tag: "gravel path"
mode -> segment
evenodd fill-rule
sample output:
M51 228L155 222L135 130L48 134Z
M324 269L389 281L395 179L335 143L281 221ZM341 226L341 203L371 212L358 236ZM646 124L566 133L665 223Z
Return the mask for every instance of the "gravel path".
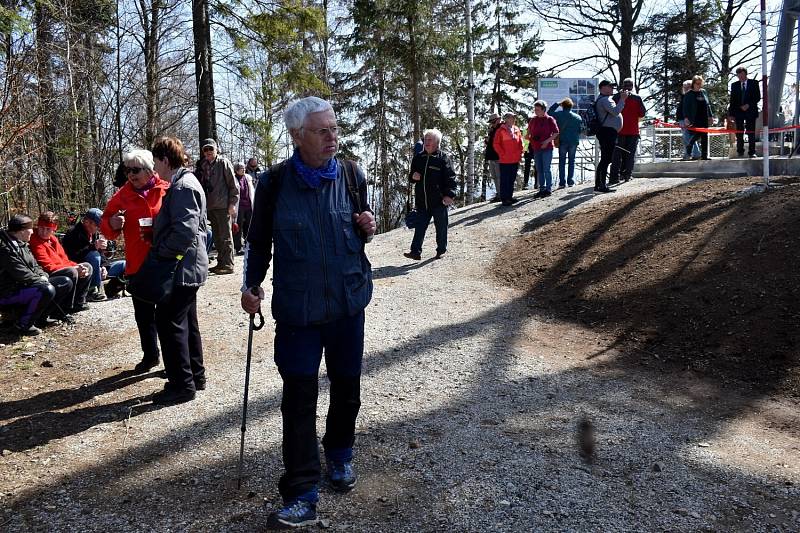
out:
M375 271L375 296L367 312L366 353L357 441L358 488L345 496L322 492L319 510L323 527L338 531L799 531L800 451L796 440L771 436L767 422L753 414L768 408L775 418L796 416L795 406L714 389L693 375L665 376L615 365L615 352L601 331L590 331L534 314L523 293L496 285L487 272L499 244L566 211L618 196L679 184L686 180L635 180L617 194L594 198L589 185L557 192L547 200L533 201L530 191L510 210L484 203L451 212L449 252L435 262L433 228L429 230L421 263L404 259L412 233L403 229L376 237L367 249ZM154 373L143 378L122 373L139 359L138 341L129 298L97 304L73 326L57 328L27 345L38 373L12 392L11 413L0 432L28 435L6 449L0 459L1 527L11 531L259 531L278 500L276 487L280 469L280 380L271 361L273 323L256 334L249 421L246 437L245 488L235 489L248 318L238 308L238 276L213 277L199 295L200 322L205 344L209 388L188 404L156 410L146 398L164 383ZM597 431L597 457L592 465L580 460L575 442L576 427L582 416L591 419ZM38 361L49 358L60 369L72 371L72 381L53 381ZM30 399L35 393L51 407L36 412ZM326 381L321 380L320 414L327 409ZM72 342L70 353L56 353ZM324 429L324 416L318 419L320 435Z

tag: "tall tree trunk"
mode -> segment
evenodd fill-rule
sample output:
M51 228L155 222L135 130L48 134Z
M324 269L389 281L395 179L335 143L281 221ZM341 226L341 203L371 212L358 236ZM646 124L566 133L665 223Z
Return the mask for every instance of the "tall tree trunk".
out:
M694 15L694 0L685 0L685 23L684 23L686 39L686 66L688 73L697 74L696 33Z
M59 210L63 208L64 193L62 180L57 168L56 155L56 147L57 131L55 125L55 120L51 113L55 110L55 103L53 73L53 36L51 28L52 17L47 4L38 1L35 8L37 73L38 77L38 102L41 119L43 124L42 135L43 148L45 156L45 171L47 175L47 196L50 200L52 209Z
M632 0L618 0L620 15L620 42L618 62L620 81L632 77L631 61L632 63L631 53L635 21Z
M151 147L160 130L158 122L159 110L158 72L160 15L162 8L161 0L153 0L149 8L146 1L142 0L140 2L144 32L143 48L145 67L145 146Z
M192 0L193 12L193 29L195 56L195 74L197 87L199 142L206 138L217 138L217 130L215 116L215 103L213 82L211 36L210 22L208 12L208 0Z
M420 113L420 90L421 76L417 58L418 48L416 36L416 11L407 16L407 28L409 36L410 56L410 67L411 85L410 89L411 93L411 116L413 128L413 134L412 145L421 138Z

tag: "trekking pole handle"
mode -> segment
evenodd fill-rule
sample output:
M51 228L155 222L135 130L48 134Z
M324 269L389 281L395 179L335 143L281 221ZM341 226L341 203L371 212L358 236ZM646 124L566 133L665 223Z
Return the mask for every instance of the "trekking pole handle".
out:
M257 331L263 328L264 324L264 318L260 306L256 313L250 315L251 323L253 330ZM251 287L250 291L252 295L259 296L259 287ZM255 318L257 314L258 318L258 322L257 324Z

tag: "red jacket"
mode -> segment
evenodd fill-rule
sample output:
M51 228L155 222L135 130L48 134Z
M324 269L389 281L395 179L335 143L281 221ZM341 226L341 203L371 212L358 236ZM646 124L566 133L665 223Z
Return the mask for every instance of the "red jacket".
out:
M625 102L625 106L621 113L623 120L623 125L621 129L618 133L620 135L639 135L639 120L645 116L646 112L642 99L637 94L630 94ZM619 99L616 94L613 101L617 102Z
M126 182L110 199L102 215L100 230L107 238L116 239L121 231L112 229L109 222L110 218L121 210L125 211L125 223L122 229L125 241L126 275L132 275L136 273L144 261L152 244L142 239L138 219L143 218L151 218L155 219L161 208L162 200L170 184L156 175L156 183L148 192L146 198L137 193L130 183Z
M32 253L39 264L46 273L50 274L63 268L76 266L77 264L69 259L64 249L58 239L53 234L46 240L41 239L36 232L31 237L29 244Z
M493 145L499 156L499 163L504 164L520 163L523 151L523 142L521 130L516 125L510 128L507 124L502 124L494 136Z

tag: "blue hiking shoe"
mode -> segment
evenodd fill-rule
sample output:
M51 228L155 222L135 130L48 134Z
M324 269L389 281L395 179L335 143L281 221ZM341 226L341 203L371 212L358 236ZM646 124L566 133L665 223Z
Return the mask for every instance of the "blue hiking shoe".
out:
M329 480L333 489L338 492L346 492L351 490L355 485L357 480L355 472L353 468L352 461L335 461L329 459L327 463Z
M272 530L279 529L287 529L306 526L315 525L317 521L316 504L303 500L293 500L286 504L280 509L271 513L268 518L267 523L267 528Z

